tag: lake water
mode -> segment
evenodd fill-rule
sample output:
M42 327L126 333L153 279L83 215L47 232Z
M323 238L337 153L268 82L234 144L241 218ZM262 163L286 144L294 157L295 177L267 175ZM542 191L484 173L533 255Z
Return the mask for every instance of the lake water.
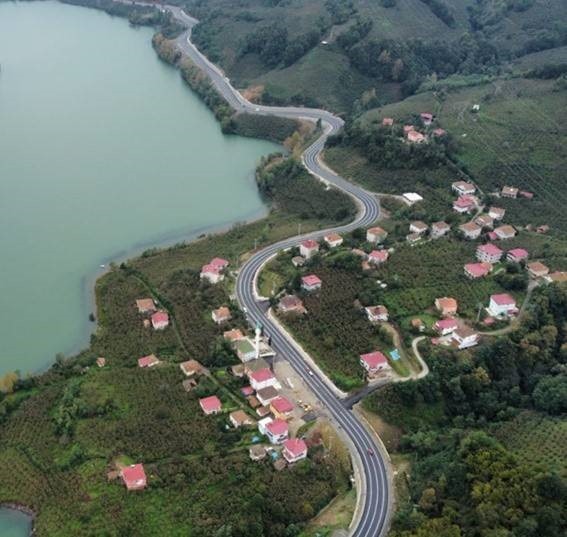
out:
M205 229L259 216L264 210L252 176L258 158L279 148L267 142L222 135L212 114L182 82L178 72L159 61L151 47L152 29L132 29L126 21L98 11L51 2L0 3L0 374L16 369L29 373L48 366L57 352L71 352L86 344L88 338L91 286L99 265L164 241L187 238Z
M9 509L0 509L0 537L26 537L30 534L31 528L31 520L29 516L21 512Z

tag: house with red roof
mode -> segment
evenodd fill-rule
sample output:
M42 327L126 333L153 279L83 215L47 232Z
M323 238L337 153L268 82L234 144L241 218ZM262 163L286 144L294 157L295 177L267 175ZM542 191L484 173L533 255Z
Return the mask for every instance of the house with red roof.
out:
M457 300L451 297L441 297L435 299L435 306L441 315L445 317L450 316L456 315L458 308L458 304Z
M527 264L528 274L533 278L540 278L545 276L549 274L549 268L541 262L535 261Z
M476 279L481 278L487 276L491 272L493 267L491 263L483 262L478 263L473 263L465 264L464 269L465 274L468 278L472 279Z
M512 315L516 315L518 312L515 299L510 295L506 293L497 294L491 295L489 304L487 311L492 317L508 317Z
M474 220L476 224L480 226L482 228L492 229L494 224L494 219L487 214L481 214Z
M220 282L224 279L223 269L216 265L211 264L207 264L202 267L200 274L200 279L205 280L212 284L216 284Z
M267 424L265 427L265 433L269 440L271 444L275 444L275 445L283 443L287 439L289 434L289 430L288 425L286 421L281 419L275 419Z
M305 441L300 438L293 438L285 441L283 447L282 454L286 461L290 464L297 462L307 457L308 449Z
M335 233L331 233L327 235L325 235L324 240L330 248L334 248L339 246L343 244L343 239L340 234Z
M368 262L375 265L379 265L387 261L389 254L387 250L374 250L368 254Z
M301 242L299 248L300 255L306 259L308 259L312 257L319 252L319 246L318 242L314 240L309 239Z
M426 136L419 132L414 130L412 130L408 132L406 136L409 143L421 144L426 142L427 139Z
M472 347L477 345L479 341L479 337L478 333L473 330L469 327L463 326L452 332L452 342L453 346L460 350Z
M385 117L382 121L382 126L390 127L393 126L394 122L394 119L389 117Z
M378 226L367 229L366 238L367 242L373 243L377 243L381 242L385 240L388 234L384 229Z
M467 222L467 223L460 225L459 228L460 231L466 239L474 240L480 237L482 230L482 228L473 222Z
M154 300L151 298L145 298L136 300L136 305L139 313L142 314L152 313L156 311L156 306Z
M135 464L123 467L120 471L120 475L128 491L133 491L140 490L144 489L147 485L147 479L143 465L144 464Z
M434 324L434 328L436 332L443 336L453 333L454 331L458 329L458 324L456 320L451 318L446 318L448 319L443 319L439 320Z
M186 377L191 377L200 375L206 372L205 368L203 367L201 363L196 360L191 359L186 361L179 364L180 368Z
M529 256L529 252L522 248L515 248L508 251L506 259L511 262L518 263L523 262L527 260Z
M270 410L276 419L286 420L290 417L294 409L294 405L284 396L280 395L270 402Z
M383 371L391 369L389 363L386 357L381 351L376 351L366 354L360 355L360 363L370 377L371 376Z
M163 311L158 311L151 316L151 323L154 330L162 330L169 326L169 316L167 312Z
M414 125L404 125L403 128L403 133L405 137L409 132L416 130L415 129Z
M301 277L301 288L308 292L312 292L320 289L322 285L322 282L319 277L313 274L312 274Z
M160 362L157 357L153 354L138 359L138 366L141 368L148 368L153 367L159 364Z
M529 191L521 190L519 193L520 197L525 198L523 199L528 199L530 200L534 198L534 193Z
M216 257L211 260L209 264L218 268L222 270L226 269L229 265L229 261L225 259L217 257Z
M263 368L256 371L251 371L248 376L250 383L251 387L256 391L260 390L269 386L272 386L277 389L280 387L279 383L277 379L273 373L269 368Z
M478 200L475 196L469 195L464 195L466 196L461 196L453 202L453 210L461 214L470 212L476 209L478 205Z
M228 321L232 318L231 313L229 308L225 306L220 307L220 308L213 310L211 316L214 322L219 325L224 323Z
M480 262L493 264L499 262L503 256L504 252L494 244L489 243L487 244L479 245L476 250L476 257Z
M457 181L452 183L452 190L460 197L468 195L472 195L476 192L476 188L474 184L464 181Z
M437 128L432 131L433 136L437 138L445 136L447 134L446 130L445 130L441 128Z
M212 395L204 398L199 399L199 403L205 415L209 415L216 414L220 413L222 409L222 404L220 400L216 395Z
M504 225L498 227L494 229L494 233L499 240L503 240L510 239L516 236L516 232L515 228L510 225Z
M232 343L236 341L240 340L244 338L244 335L240 329L234 329L226 331L223 334L224 339Z
M370 322L384 322L388 321L389 317L388 309L383 305L378 305L376 306L370 306L365 308L365 310L367 317Z
M278 310L284 313L292 313L303 314L308 313L304 305L302 300L298 297L294 295L286 295L279 300L278 306Z
M249 416L243 410L239 409L239 410L234 411L229 414L229 420L234 428L238 428L247 426L251 426L255 425L256 421Z

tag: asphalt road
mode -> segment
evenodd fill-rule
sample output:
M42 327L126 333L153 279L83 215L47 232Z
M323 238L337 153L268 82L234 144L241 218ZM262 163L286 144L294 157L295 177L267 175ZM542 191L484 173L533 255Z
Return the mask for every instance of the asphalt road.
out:
M189 28L175 40L181 51L191 58L193 62L207 73L216 88L236 111L299 119L321 120L325 133L303 153L303 162L307 169L321 179L348 193L357 202L358 212L356 220L347 225L294 237L268 246L253 255L240 269L236 283L236 295L252 326L259 322L271 339L274 350L290 363L327 409L334 420L351 440L359 458L361 470L364 474L356 485L361 504L357 519L349 534L354 537L381 537L387 534L391 502L387 466L383 453L374 438L360 422L353 412L347 408L317 373L311 370L304 360L297 344L282 333L257 301L255 290L257 276L265 262L280 251L295 246L307 238L320 239L331 231L343 233L372 224L379 216L380 208L376 197L334 173L319 163L319 156L324 147L327 137L342 128L343 120L327 111L300 107L268 107L247 102L231 85L219 68L207 60L190 41L191 29L198 22L176 6L162 6Z

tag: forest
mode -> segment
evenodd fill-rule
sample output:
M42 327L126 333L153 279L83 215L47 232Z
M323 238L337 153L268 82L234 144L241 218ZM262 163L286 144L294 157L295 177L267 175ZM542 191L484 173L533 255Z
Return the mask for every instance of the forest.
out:
M556 469L542 463L547 440L541 437L541 447L530 460L522 459L504 444L512 438L498 439L491 433L511 422L523 412L532 411L544 416L564 416L567 409L567 287L550 286L537 291L530 313L520 329L470 354L422 347L431 369L430 374L422 380L389 386L369 398L364 404L404 431L397 450L413 460L408 497L396 515L393 534L397 537L440 535L449 537L506 535L560 537L567 528L567 490L565 455Z

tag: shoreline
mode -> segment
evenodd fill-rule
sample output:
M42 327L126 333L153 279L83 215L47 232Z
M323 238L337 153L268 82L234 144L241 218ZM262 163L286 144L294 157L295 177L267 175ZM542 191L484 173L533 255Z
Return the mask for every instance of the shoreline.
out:
M32 537L36 534L35 519L36 521L37 514L34 510L27 506L23 504L15 502L7 502L3 503L0 503L0 512L3 510L16 512L21 513L25 515L29 518L30 525L30 529L29 536Z

